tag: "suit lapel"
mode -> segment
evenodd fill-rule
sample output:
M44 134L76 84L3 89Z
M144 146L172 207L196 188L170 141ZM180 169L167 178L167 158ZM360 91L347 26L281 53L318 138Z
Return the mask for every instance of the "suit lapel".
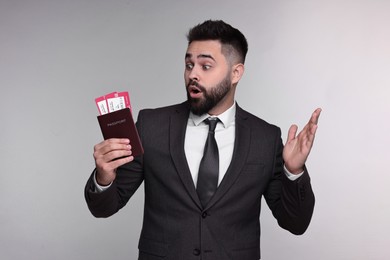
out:
M225 175L218 188L214 196L213 196L205 209L212 207L219 199L221 199L234 183L241 173L242 168L245 164L248 155L250 144L250 127L246 123L247 118L244 114L242 109L237 105L236 118L236 124L235 141L233 155L232 160Z
M179 106L176 110L170 117L170 152L175 166L178 174L184 186L192 199L196 204L201 209L201 204L196 191L193 181L191 173L189 168L185 154L184 145L185 136L189 113L188 105L186 102Z

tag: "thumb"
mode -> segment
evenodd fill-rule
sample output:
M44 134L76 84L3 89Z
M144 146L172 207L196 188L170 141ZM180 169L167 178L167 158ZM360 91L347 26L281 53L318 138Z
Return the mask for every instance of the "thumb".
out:
M296 134L298 129L297 125L291 125L290 129L289 127L288 136L287 143L294 139L296 136Z

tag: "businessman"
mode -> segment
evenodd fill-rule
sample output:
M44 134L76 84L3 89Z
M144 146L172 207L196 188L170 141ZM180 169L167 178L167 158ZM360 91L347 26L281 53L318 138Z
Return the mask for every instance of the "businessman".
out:
M295 234L303 234L310 223L314 206L314 196L305 164L313 144L321 109L315 110L304 128L298 133L296 125L290 126L287 142L283 146L279 128L264 121L242 109L234 99L237 85L244 73L245 58L248 48L247 41L242 33L225 22L209 20L190 29L188 36L188 46L185 56L185 66L184 75L187 99L184 103L156 109L146 109L139 112L137 127L144 149L143 156L132 156L131 139L108 139L94 146L95 168L85 187L85 197L91 213L97 217L108 217L122 209L143 181L145 193L144 218L139 241L139 260L190 260L195 259L210 260L260 260L260 227L259 218L262 196L281 227Z

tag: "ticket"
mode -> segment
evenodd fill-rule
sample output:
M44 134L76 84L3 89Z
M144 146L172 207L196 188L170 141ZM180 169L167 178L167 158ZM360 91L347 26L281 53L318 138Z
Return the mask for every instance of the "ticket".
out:
M107 102L108 108L108 112L112 112L125 108L124 99L125 98L119 97L117 92L113 92L106 95L105 94L105 98Z
M95 102L98 108L100 115L102 115L108 113L108 110L107 103L104 96L102 96L97 98L96 97Z
M128 107L131 111L132 110L130 100L129 93L124 91L125 92L116 92L116 91L94 99L98 108L100 115L103 115L112 112L120 110Z

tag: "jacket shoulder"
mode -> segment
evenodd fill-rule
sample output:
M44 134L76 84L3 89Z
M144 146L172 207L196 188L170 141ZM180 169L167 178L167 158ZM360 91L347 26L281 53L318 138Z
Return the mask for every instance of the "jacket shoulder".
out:
M237 109L237 119L245 123L243 124L249 125L253 128L259 128L266 129L270 131L273 131L280 132L280 128L277 126L268 122L249 112L245 110L238 106Z

